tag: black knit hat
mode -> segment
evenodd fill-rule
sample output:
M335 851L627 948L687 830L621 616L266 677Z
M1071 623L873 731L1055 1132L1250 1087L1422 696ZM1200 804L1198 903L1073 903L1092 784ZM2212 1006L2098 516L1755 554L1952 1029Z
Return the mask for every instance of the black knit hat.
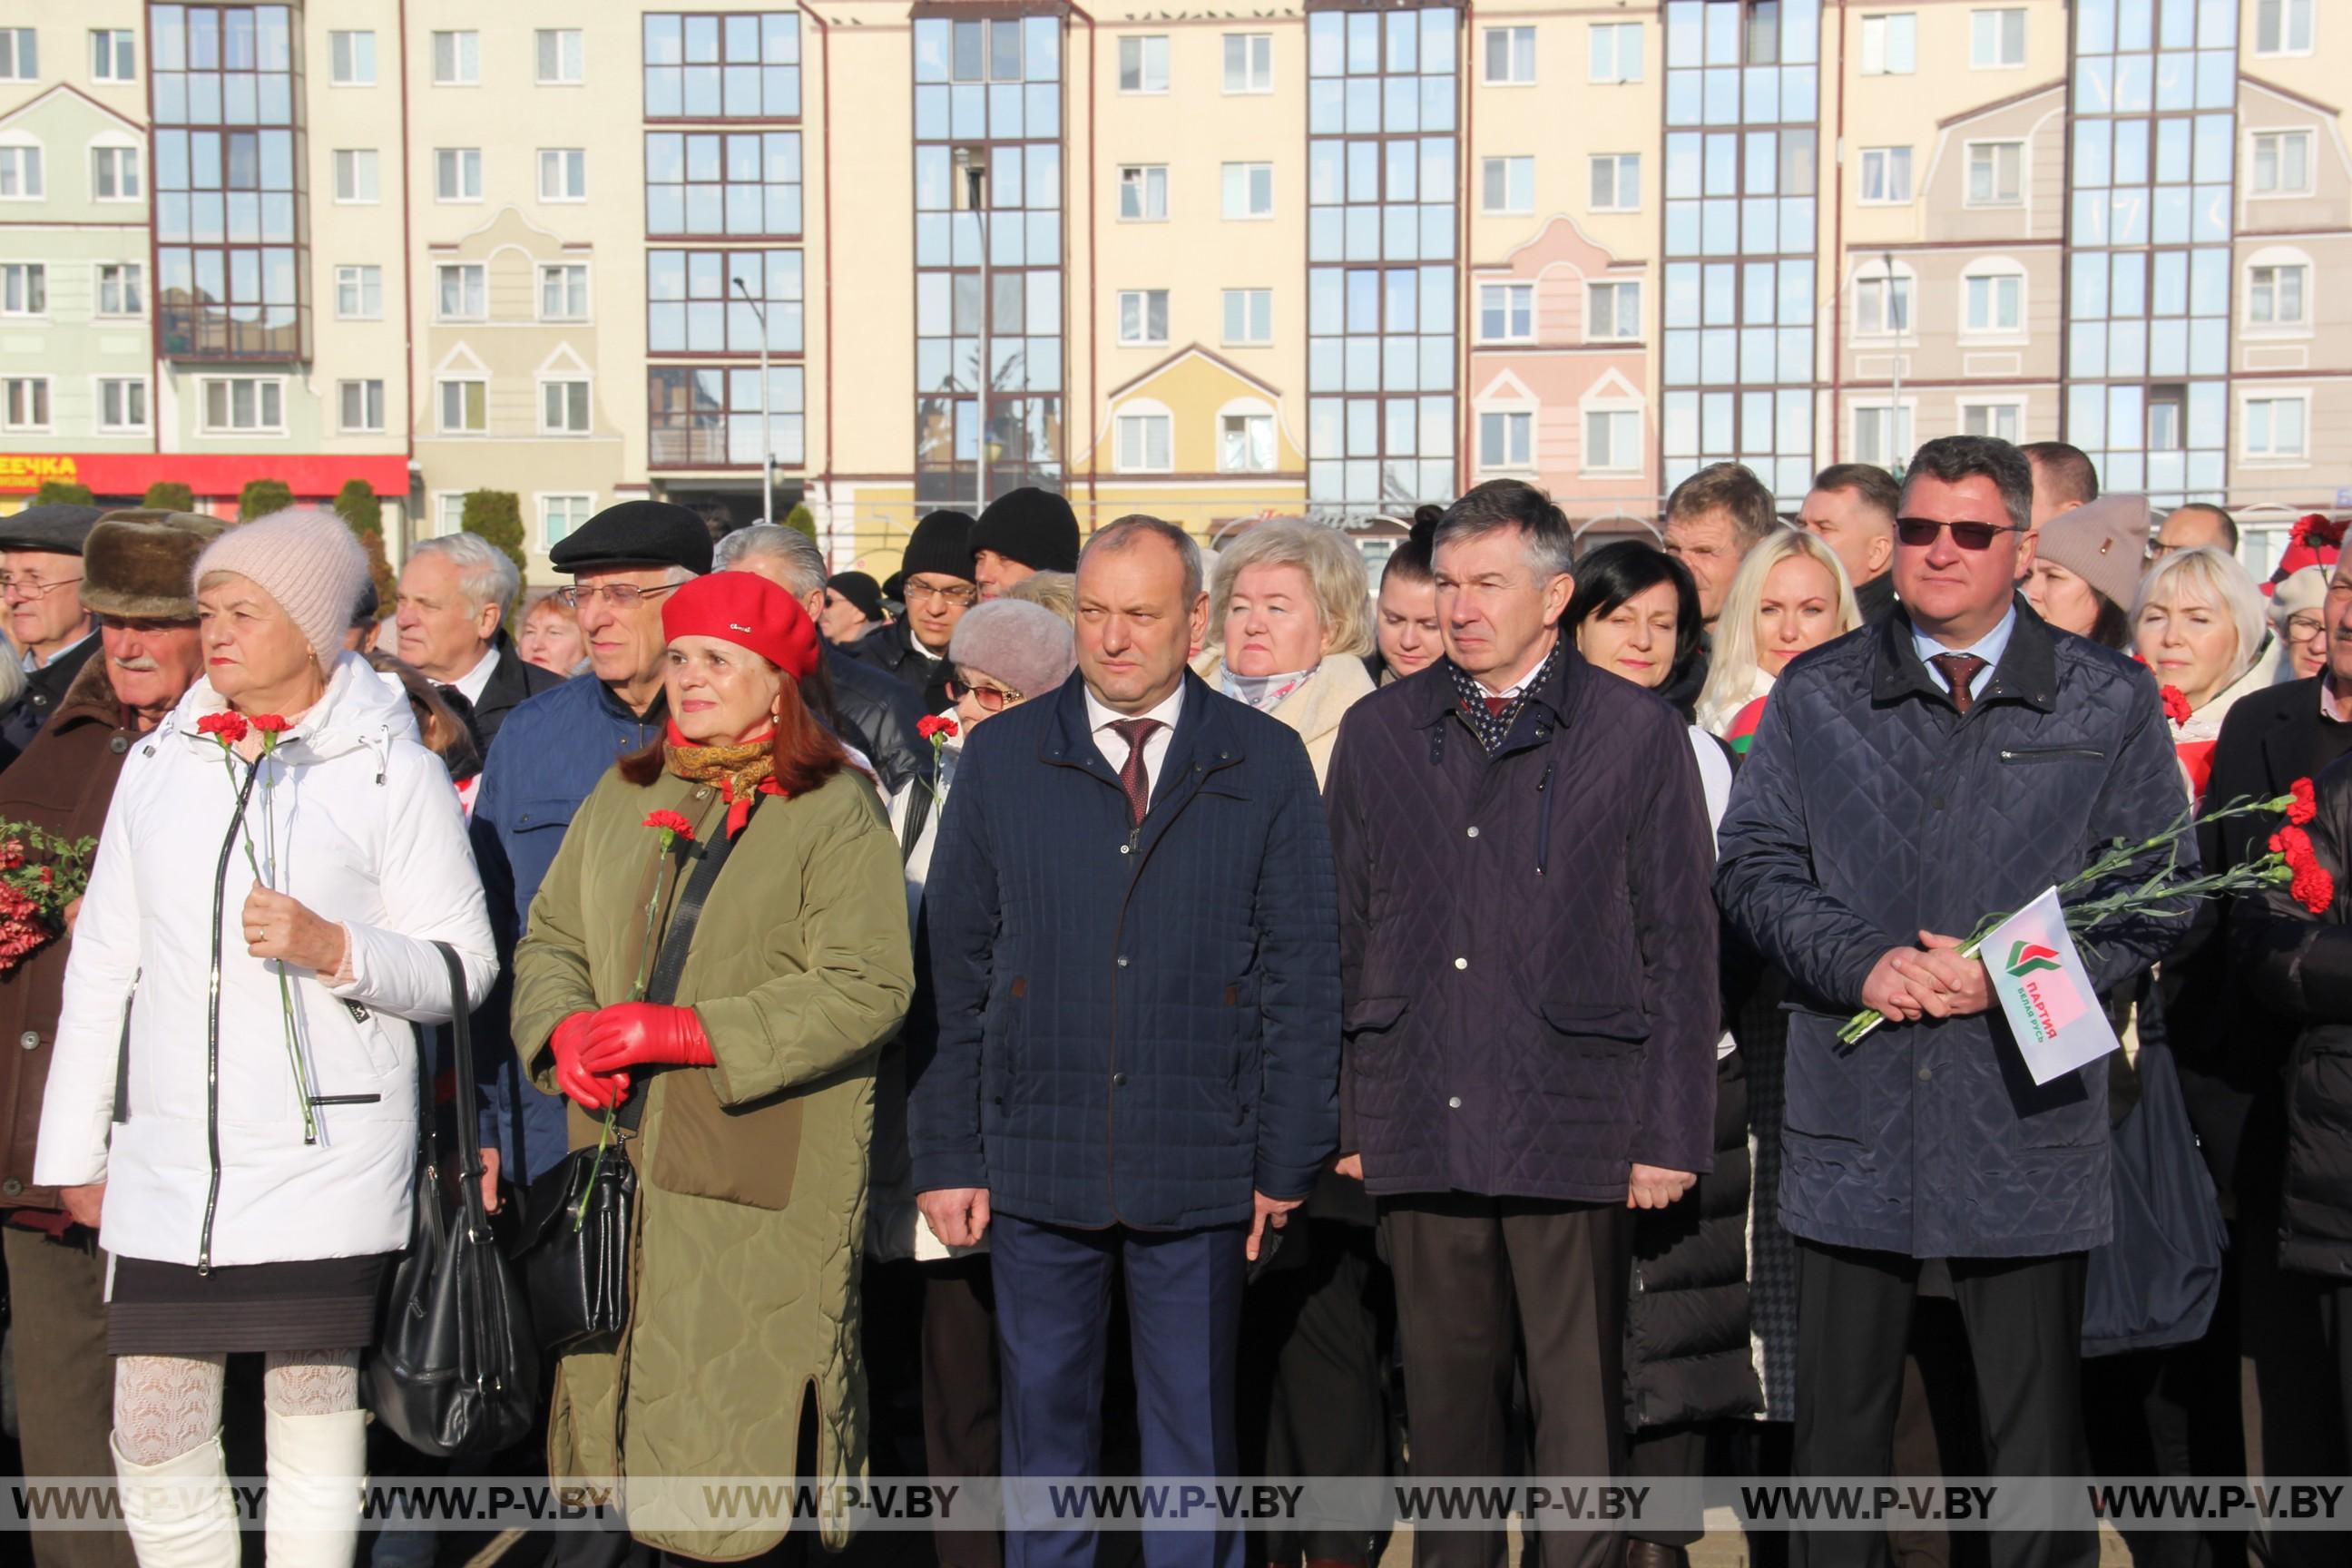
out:
M919 522L909 539L901 564L902 575L930 574L971 582L973 578L971 535L975 523L967 513L946 510L930 512Z
M880 585L870 574L862 572L851 571L835 574L826 584L828 590L856 607L868 621L882 620L882 593Z
M649 500L632 500L604 509L553 547L548 558L557 570L570 574L607 567L679 566L698 575L709 574L712 565L712 542L709 528L699 514L677 505Z
M970 542L973 553L989 550L1036 571L1076 572L1080 545L1078 526L1071 507L1060 494L1032 487L1013 489L990 504L971 530Z

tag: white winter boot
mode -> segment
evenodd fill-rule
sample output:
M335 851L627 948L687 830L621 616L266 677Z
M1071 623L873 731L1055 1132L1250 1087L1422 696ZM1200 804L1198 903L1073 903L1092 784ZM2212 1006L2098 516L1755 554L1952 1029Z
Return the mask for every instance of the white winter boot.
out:
M365 1439L367 1415L360 1410L319 1415L286 1415L273 1410L266 1412L268 1492L266 1536L268 1568L352 1568L355 1553L363 1488L366 1482Z
M224 1450L216 1435L192 1450L150 1467L129 1461L109 1436L127 1529L142 1568L237 1568L240 1549L236 1515L228 1489Z

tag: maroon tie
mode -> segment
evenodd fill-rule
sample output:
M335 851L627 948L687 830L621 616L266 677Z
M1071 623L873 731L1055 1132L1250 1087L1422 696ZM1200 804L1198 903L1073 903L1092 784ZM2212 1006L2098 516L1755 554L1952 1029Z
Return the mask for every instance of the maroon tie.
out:
M1977 656L1966 654L1941 653L1930 657L1929 660L1945 680L1957 712L1964 716L1970 710L1973 700L1972 684L1975 678L1986 666L1987 661Z
M1145 744L1149 737L1162 726L1160 721L1145 718L1114 721L1109 727L1129 743L1129 753L1120 770L1119 779L1130 807L1131 824L1139 826L1147 813L1150 791L1150 779L1145 758Z
M1483 699L1491 717L1499 719L1508 710L1515 699L1487 695Z

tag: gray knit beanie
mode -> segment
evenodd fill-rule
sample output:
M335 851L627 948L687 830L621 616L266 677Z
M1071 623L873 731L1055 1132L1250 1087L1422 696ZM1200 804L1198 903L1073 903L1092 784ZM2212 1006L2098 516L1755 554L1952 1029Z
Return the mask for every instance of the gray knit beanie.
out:
M349 526L332 512L289 510L230 529L204 551L195 564L194 582L199 586L209 574L225 572L245 576L268 594L301 630L325 669L331 669L341 653L352 610L370 574L367 555Z
M1076 666L1073 630L1061 617L1041 605L1018 600L1003 599L980 603L958 620L950 639L950 662L969 671L991 677L1030 699L1055 690L1066 681Z
M2145 494L2108 494L2048 520L2037 532L2036 556L2071 571L2117 606L2129 611L2145 571L2153 515Z

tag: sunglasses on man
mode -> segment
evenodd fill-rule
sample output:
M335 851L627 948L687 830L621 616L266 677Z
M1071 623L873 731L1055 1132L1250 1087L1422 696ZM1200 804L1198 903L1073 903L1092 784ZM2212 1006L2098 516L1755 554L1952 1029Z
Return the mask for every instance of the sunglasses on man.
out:
M1948 529L1955 543L1961 549L1971 552L1981 552L1990 548L1997 534L2026 531L2016 525L2003 525L1974 521L1945 521L1921 518L1903 517L1896 520L1896 532L1900 542L1907 547L1921 548L1932 546L1944 530Z

